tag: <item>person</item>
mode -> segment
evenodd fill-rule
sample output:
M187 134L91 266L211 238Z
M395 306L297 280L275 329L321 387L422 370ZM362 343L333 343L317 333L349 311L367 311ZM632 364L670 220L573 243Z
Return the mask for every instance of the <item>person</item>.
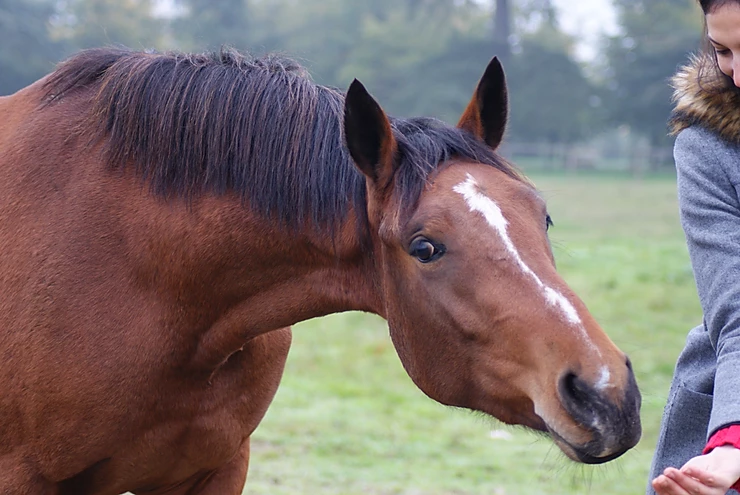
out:
M705 19L704 50L674 76L675 109L669 126L676 137L674 152L677 171L680 214L704 316L703 323L689 333L684 349L678 358L655 453L647 493L662 495L720 495L740 489L740 333L740 0L699 0Z

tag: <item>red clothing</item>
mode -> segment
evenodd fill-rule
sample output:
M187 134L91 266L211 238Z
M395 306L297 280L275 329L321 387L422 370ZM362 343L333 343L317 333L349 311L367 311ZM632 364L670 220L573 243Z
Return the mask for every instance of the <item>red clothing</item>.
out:
M712 435L709 440L703 451L703 454L707 454L712 450L717 447L728 445L732 446L737 449L740 449L740 425L732 425L719 430ZM738 480L731 488L740 492L740 480Z

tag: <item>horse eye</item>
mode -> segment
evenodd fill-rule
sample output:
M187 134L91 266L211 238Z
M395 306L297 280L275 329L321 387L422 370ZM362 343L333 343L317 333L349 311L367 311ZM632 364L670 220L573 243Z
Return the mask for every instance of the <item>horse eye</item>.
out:
M551 215L546 215L546 231L549 231L550 226L554 226L554 224L550 216Z
M417 258L421 263L427 263L437 259L444 253L444 248L441 246L436 246L426 238L418 238L412 242L409 250L409 254Z

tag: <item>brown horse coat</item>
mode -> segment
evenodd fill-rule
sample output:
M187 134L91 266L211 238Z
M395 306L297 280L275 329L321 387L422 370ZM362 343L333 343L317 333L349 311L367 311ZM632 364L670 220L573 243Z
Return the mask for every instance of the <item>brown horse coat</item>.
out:
M639 437L639 394L625 356L614 346L555 272L547 238L544 202L512 167L495 155L506 117L505 86L500 64L491 64L457 130L430 119L389 120L358 82L346 95L312 84L293 63L275 59L251 60L230 52L209 56L160 55L94 49L65 62L54 74L0 101L0 492L11 494L114 494L122 492L184 494L239 494L246 478L250 437L275 394L290 344L289 324L345 309L372 311L388 319L396 349L411 377L427 394L443 403L477 409L507 421L549 432L567 455L585 462L605 462L633 446ZM342 139L343 124L354 168Z

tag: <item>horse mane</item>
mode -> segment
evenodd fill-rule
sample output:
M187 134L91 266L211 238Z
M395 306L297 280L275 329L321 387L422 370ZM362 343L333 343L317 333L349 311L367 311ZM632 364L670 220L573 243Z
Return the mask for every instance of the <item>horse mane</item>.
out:
M86 88L93 89L89 122L85 132L92 132L91 144L102 142L105 155L112 168L133 166L157 195L192 198L209 191L221 194L235 190L251 208L294 229L304 228L307 224L337 227L352 206L363 225L366 221L365 177L353 165L342 136L344 96L338 89L313 84L305 69L292 60L274 55L256 59L228 48L216 53L195 54L138 52L114 48L87 49L63 62L45 83L49 105ZM430 174L447 159L457 157L489 164L516 178L523 179L516 169L472 135L431 118L391 119L401 161L394 182L403 208L414 208Z

